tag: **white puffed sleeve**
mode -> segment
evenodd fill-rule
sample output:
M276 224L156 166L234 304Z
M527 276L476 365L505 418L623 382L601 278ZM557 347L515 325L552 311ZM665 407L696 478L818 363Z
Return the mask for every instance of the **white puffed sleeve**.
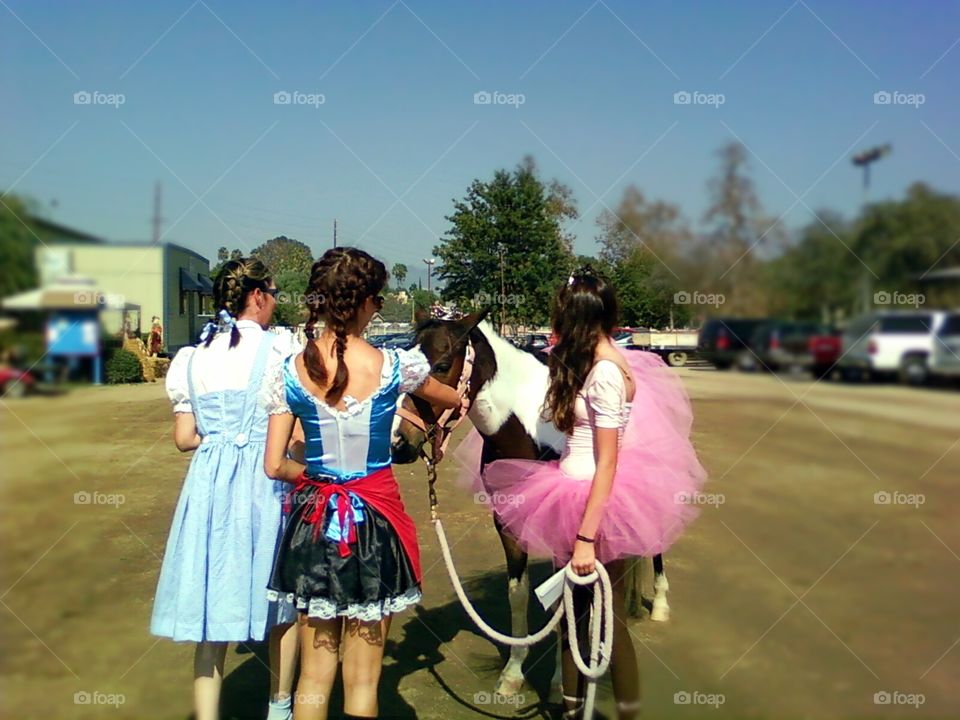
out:
M165 386L168 397L173 405L173 412L178 413L192 413L189 390L188 377L189 362L195 349L192 345L180 349L176 354L167 371L165 379Z
M622 372L616 363L612 361L599 361L593 370L591 378L585 388L585 398L595 427L604 428L620 428L623 424L623 415L626 399L626 387Z
M287 413L291 412L287 401L284 377L284 367L291 357L289 354L283 355L277 348L275 343L274 350L270 355L258 396L258 402L266 411L270 415Z
M431 367L429 361L421 350L417 347L410 350L399 349L395 350L397 362L399 363L400 381L399 389L401 393L411 392L421 386L429 375Z

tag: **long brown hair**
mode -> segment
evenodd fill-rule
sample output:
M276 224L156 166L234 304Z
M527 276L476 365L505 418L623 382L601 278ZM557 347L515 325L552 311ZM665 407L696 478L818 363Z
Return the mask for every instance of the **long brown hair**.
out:
M335 348L337 367L333 380L325 394L327 403L332 405L338 403L348 383L349 373L343 359L347 342L347 326L355 319L360 308L367 298L378 295L386 284L388 275L384 264L362 250L350 247L340 247L329 250L313 265L306 295L306 304L309 311L306 333L309 340L304 351L304 364L306 372L313 382L322 387L328 383L328 376L317 345L313 341L316 323L322 319L335 335Z
M612 333L617 321L618 305L614 290L591 266L585 265L575 271L556 296L552 314L552 327L558 341L548 355L549 383L542 414L544 418L552 421L561 432L568 433L572 431L575 421L574 409L576 398L593 364L597 344Z
M251 257L229 260L222 266L213 283L214 301L217 312L225 309L234 320L244 311L249 294L256 289L264 291L269 287L272 278L269 270L259 259ZM231 329L231 338L229 347L235 347L240 340L240 332L234 323ZM204 346L209 346L213 339L215 333L209 333Z

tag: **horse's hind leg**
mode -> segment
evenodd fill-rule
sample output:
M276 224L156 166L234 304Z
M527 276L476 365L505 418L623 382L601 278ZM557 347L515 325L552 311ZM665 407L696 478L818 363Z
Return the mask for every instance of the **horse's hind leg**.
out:
M654 571L654 596L650 619L654 621L664 622L669 619L670 608L667 599L667 593L669 590L669 584L664 571L662 554L654 555L653 561Z
M508 582L508 595L511 612L511 635L518 637L526 636L528 632L527 616L529 593L528 557L516 541L504 531L499 522L494 521L502 543L506 559ZM526 647L512 646L508 663L501 672L494 693L505 696L513 696L518 694L524 683L522 665L530 650Z

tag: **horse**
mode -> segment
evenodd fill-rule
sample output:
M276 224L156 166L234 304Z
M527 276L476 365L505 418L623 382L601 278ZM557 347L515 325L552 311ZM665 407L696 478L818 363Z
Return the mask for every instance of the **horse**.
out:
M566 437L550 422L541 418L541 408L548 386L548 370L542 359L517 348L498 335L486 319L486 310L453 321L419 317L414 341L430 362L432 377L456 388L464 373L468 345L473 347L473 365L469 375L469 409L467 415L483 439L481 466L503 458L547 460L560 458ZM399 414L394 422L392 441L393 463L411 464L422 456L424 446L430 439L437 447L441 446L443 429L437 427L437 415L428 402L407 394L397 404L408 412ZM527 612L530 589L527 571L528 556L514 539L504 531L494 515L494 522L506 559L512 636L524 636L528 633ZM495 693L509 697L518 694L524 682L522 666L529 650L523 647L512 647L510 656L497 681ZM669 610L666 594L669 589L661 555L653 558L655 596L651 605L651 620L667 621ZM631 562L627 604L632 617L639 617L641 611L640 572L636 562ZM405 418L415 411L422 422L416 424ZM554 679L554 693L559 685L559 662Z

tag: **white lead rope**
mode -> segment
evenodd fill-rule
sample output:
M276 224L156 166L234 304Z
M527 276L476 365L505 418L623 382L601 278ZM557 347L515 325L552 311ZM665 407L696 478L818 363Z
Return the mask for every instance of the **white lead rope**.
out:
M569 562L566 567L563 601L545 626L536 633L519 638L501 633L486 623L476 610L466 594L454 565L449 545L440 519L434 515L433 521L449 576L460 601L473 622L492 640L510 646L532 646L549 635L556 627L562 616L566 614L569 640L573 657L579 671L587 680L587 690L583 708L583 719L590 720L593 716L596 692L596 682L607 670L612 656L613 620L612 586L607 571L598 560L595 565L595 572L584 576L577 575ZM576 618L573 597L574 586L583 586L598 583L594 590L591 612L591 624L590 661L587 665L581 657L576 628Z

